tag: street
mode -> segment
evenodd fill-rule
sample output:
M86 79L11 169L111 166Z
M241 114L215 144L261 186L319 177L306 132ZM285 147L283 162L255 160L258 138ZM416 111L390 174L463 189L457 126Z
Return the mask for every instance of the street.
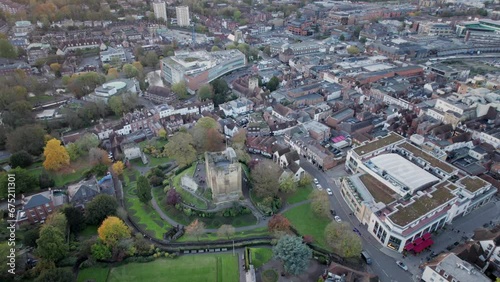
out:
M340 165L326 172L321 171L305 159L301 158L301 165L313 178L317 178L323 188L331 188L334 195L329 197L331 207L343 221L350 222L353 228L356 227L360 232L364 250L368 252L372 258L373 264L368 267L369 272L377 274L380 280L389 282L420 281L421 271L418 266L426 261L431 252L424 252L417 255L409 255L405 258L399 253L384 247L371 235L367 231L365 226L361 226L356 217L350 215L351 212L341 195L340 188L337 184L337 178L348 175L344 169L344 165ZM446 251L448 246L464 242L463 236L471 238L475 229L491 224L495 225L500 222L500 201L494 198L491 202L463 217L456 218L451 225L448 225L446 229L439 230L438 234L433 237L435 243L431 248L436 254ZM404 271L396 265L396 260L403 261L408 267L410 271Z

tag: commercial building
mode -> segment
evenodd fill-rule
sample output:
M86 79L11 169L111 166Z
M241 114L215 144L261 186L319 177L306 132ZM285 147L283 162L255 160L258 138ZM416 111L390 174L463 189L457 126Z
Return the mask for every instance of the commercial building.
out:
M177 25L180 26L189 26L190 24L189 7L187 6L178 6L177 8L176 6L176 11Z
M209 52L205 51L187 52L177 52L175 56L171 56L166 58L161 61L161 75L164 80L171 84L178 83L184 81L186 84L189 92L193 93L203 85L210 82L227 73L246 66L246 58L244 54L238 50L226 50L228 51Z
M161 0L157 0L152 3L154 12L155 18L159 19L163 19L166 23L167 19L166 6L166 3L163 1Z
M472 265L469 263L461 259L453 253L448 253L439 256L435 261L428 263L423 272L421 280L426 282L443 281L450 281L455 282L464 281L487 282L491 280Z
M492 189L491 184L477 177L469 176L459 177L457 168L439 159L429 152L410 143L403 137L394 133L390 133L385 136L352 149L347 154L345 165L347 171L353 173L351 177L346 177L341 180L341 194L353 213L375 238L384 246L399 252L405 251L418 253L433 244L430 233L441 228L447 223L451 223L454 218L466 214L490 201L496 191Z
M87 101L88 100L96 102L101 101L107 103L112 96L119 95L126 93L137 93L138 88L135 80L129 79L116 79L105 83L101 86L97 87L94 92L85 97Z
M124 49L119 47L116 48L108 47L108 49L100 52L100 59L102 63L107 63L111 62L115 59L116 60L118 60L123 63L126 62L126 57Z

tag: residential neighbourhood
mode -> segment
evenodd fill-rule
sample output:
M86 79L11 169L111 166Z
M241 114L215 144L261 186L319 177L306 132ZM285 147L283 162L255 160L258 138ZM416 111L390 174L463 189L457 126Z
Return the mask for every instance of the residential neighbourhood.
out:
M227 281L231 282L340 281L500 281L500 2L480 0L340 1L249 0L231 1L158 0L142 2L134 0L89 2L0 0L0 237L0 281Z

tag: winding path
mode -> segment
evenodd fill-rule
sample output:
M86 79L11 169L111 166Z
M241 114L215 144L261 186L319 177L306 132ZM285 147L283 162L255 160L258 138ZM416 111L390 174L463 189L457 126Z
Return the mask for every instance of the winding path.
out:
M167 215L165 214L158 204L154 195L154 193L152 193L151 203L153 207L163 220L167 221L171 226L184 225L179 223L172 219ZM241 227L235 227L235 232L241 232L250 230L262 227L266 227L269 220L268 218L261 220L261 216L257 216L258 223L252 225ZM283 213L293 208L310 202L310 200L305 200L300 202L284 206L286 207L279 212ZM208 233L216 233L218 229L208 228L204 230ZM250 208L254 214L255 208L250 204ZM247 198L245 201L249 201Z

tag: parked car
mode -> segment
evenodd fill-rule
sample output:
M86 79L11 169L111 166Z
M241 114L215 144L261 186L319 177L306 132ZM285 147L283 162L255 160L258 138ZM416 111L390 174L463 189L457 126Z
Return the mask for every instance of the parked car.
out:
M332 209L331 208L330 212L332 216L336 216L336 211Z
M314 184L318 185L319 183L318 179L316 178L314 178L313 182L314 180Z
M365 261L368 265L371 265L372 264L372 260L370 255L365 251L362 251L361 254L361 256Z
M318 190L323 190L322 186L319 184L316 185L316 186Z
M327 194L329 195L333 195L333 193L331 189L329 188L327 188Z
M396 264L401 268L406 271L408 271L408 267L402 262L400 261L396 261Z
M339 216L335 216L334 218L336 222L340 222L338 223L342 222L341 218Z

